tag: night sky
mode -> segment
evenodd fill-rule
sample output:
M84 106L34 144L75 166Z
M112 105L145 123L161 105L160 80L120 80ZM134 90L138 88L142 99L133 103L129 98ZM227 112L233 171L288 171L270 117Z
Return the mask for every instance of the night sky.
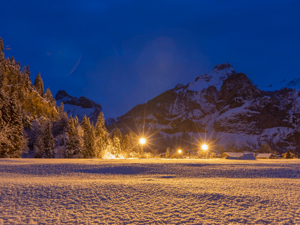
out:
M262 88L285 79L300 78L300 43L300 1L277 0L269 1L249 1L177 0L97 1L45 1L1 1L0 20L0 35L10 48L6 56L14 56L16 60L21 62L21 66L29 65L32 81L40 70L46 88L50 87L54 96L61 89L74 96L85 96L101 104L106 118L120 116L136 105L147 101L180 83L187 84L203 73L210 72L216 64L228 62L239 72L243 72L256 84Z

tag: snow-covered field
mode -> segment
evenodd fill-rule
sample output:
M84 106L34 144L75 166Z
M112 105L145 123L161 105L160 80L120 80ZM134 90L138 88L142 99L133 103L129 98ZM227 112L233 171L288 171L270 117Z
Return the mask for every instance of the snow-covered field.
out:
M124 160L72 159L0 159L0 224L300 224L300 160L267 160L245 161L216 159L212 160L174 160L150 159L140 160L136 159Z

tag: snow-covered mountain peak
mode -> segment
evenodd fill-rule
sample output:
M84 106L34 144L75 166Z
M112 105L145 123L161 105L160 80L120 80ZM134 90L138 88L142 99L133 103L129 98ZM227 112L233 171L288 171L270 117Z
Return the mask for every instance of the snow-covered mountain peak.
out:
M188 90L197 91L201 91L205 88L207 88L210 86L215 86L219 92L224 80L228 78L228 76L229 76L236 73L233 67L228 63L224 63L222 64L217 64L211 72L207 74L203 74L196 78L194 82L190 83L188 86Z

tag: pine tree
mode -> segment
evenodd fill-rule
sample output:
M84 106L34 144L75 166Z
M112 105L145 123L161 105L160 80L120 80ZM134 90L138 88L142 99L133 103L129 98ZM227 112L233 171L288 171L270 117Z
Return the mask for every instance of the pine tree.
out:
M21 152L23 145L23 128L22 119L21 108L20 104L16 99L14 96L11 99L11 105L10 103L11 109L11 119L10 123L11 129L12 131L10 137L12 145L13 143L13 148L10 149L9 153L10 157L21 157Z
M40 71L36 77L35 81L34 82L34 87L36 91L41 95L39 96L43 96L44 94L44 86L43 81L41 77L40 73Z
M96 139L94 126L91 124L89 118L85 115L82 121L82 127L84 131L84 135L83 140L84 138L84 150L83 154L85 158L94 157L96 157L97 148L96 147Z
M44 133L43 141L44 143L44 152L43 156L46 158L54 158L54 140L53 136L51 132L51 122L49 121L47 121Z
M288 159L292 158L292 155L290 151L291 150L287 150L286 155L286 159Z
M3 40L0 36L0 52L3 52L4 49Z
M3 89L0 89L0 129L1 133L0 144L0 157L20 157L23 145L23 131L22 116L20 103L16 100L15 96L10 97Z
M170 148L168 146L166 150L165 158L169 158L170 156Z
M6 92L5 93L3 89L0 89L0 156L1 158L5 157L9 157L8 156L9 149L13 147L10 138L9 140L9 135L11 131L9 124L10 120L10 117L9 102L10 101L9 97Z
M59 119L56 120L53 125L53 134L55 137L66 132L67 132L68 127L68 123L69 119L67 113L62 111L62 112L59 113Z
M117 128L115 128L112 133L112 154L116 156L117 158L120 153L121 153L121 149L122 135L121 131Z
M79 121L77 115L74 119L74 126L77 127L79 123Z
M100 112L100 113L97 120L95 128L96 144L96 148L97 148L96 152L96 156L101 158L106 148L107 144L107 131L105 125L105 121L104 116L102 112Z
M34 144L34 157L37 158L42 158L44 155L44 139L43 141L44 133L43 128L41 125L38 130Z
M80 138L78 134L78 132L75 126L75 122L73 118L71 117L70 116L68 127L68 134L69 138L67 139L65 157L67 158L71 158L75 156L75 155L80 156L81 152Z
M4 50L3 41L1 37L0 39L0 89L3 88L3 85L5 73L5 59L3 51Z
M48 88L46 91L45 95L44 93L44 99L45 97L47 101L48 100L52 105L56 105L55 99L53 97L50 89Z

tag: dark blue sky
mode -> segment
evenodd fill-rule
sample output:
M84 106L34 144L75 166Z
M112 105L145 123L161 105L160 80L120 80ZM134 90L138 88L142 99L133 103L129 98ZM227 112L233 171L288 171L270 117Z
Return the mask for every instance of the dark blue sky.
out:
M0 35L11 50L7 52L7 56L14 56L17 61L21 61L21 66L30 65L32 81L40 70L46 88L50 87L54 95L61 89L74 96L85 96L101 104L106 118L120 116L137 104L145 102L180 83L187 84L203 73L209 72L217 63L229 62L239 72L244 72L255 83L262 87L279 82L285 78L290 79L300 76L300 43L300 4L298 0L267 1L261 0L240 1L202 0L146 0L74 1L16 1L10 0L1 3L0 24Z

